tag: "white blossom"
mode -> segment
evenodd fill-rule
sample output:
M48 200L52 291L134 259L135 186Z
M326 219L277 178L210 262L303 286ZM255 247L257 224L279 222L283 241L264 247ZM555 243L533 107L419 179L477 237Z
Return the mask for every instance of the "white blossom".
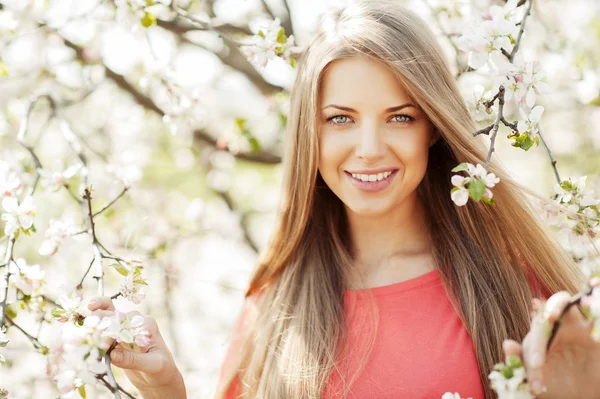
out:
M40 175L40 183L43 188L49 189L56 191L68 184L68 181L74 177L82 169L83 165L79 164L70 165L65 170L62 161L56 161L53 165L52 170L46 170L38 168L37 170Z
M9 236L18 231L22 230L27 233L33 226L33 220L35 213L35 208L32 197L27 196L20 205L16 197L7 197L3 199L2 204L4 211L0 218L6 222L4 233Z
M269 24L265 30L259 30L258 34L252 36L247 44L243 45L239 48L252 64L258 67L265 67L268 61L279 57L291 65L295 66L295 57L301 52L300 47L296 46L293 35L286 37L278 17Z
M41 270L40 265L28 265L25 259L21 258L15 260L16 265L11 263L11 270L14 275L10 280L10 284L24 293L25 295L32 296L38 291L44 282L45 271Z
M39 253L46 256L55 254L62 243L69 237L76 233L77 229L72 220L64 219L66 220L57 220L51 219L48 225L50 225L45 234L45 239L40 246Z
M529 392L529 388L525 382L526 374L524 367L513 368L513 377L507 378L500 372L496 370L492 371L489 375L489 380L490 378L492 388L498 393L498 399L534 399L534 396Z

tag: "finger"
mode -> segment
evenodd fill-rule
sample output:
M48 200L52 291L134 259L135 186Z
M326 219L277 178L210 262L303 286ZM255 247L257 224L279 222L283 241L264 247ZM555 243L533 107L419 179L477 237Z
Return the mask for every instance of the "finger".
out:
M519 356L520 358L522 351L522 346L516 341L509 339L508 339L503 342L503 349L508 362L508 356Z
M88 316L96 316L100 318L101 319L105 317L115 316L113 311L103 310L95 310Z
M101 309L102 310L110 310L114 311L115 309L112 299L109 297L93 297L88 304L88 309L91 310Z
M568 292L564 291L560 291L550 297L546 303L544 312L544 316L549 322L554 323L561 315L564 310L571 300L571 296Z
M124 369L134 370L152 374L156 374L161 372L164 370L166 362L164 355L157 351L144 353L119 348L115 348L111 353L111 361L114 365Z
M537 395L543 393L543 377L542 368L546 360L547 345L549 337L548 333L552 328L562 311L572 298L568 292L562 291L556 293L549 298L545 305L543 312L537 312L532 321L531 329L523 341L523 357L532 392Z

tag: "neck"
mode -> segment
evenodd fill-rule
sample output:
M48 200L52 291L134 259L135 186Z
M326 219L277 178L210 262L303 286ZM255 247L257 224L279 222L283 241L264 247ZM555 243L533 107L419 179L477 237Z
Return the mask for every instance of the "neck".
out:
M415 192L411 197L407 198L390 212L378 215L358 215L346 208L347 212L352 250L356 271L363 276L373 275L379 273L386 268L401 268L405 266L408 274L414 273L416 268L425 268L433 270L432 266L417 266L431 263L421 261L424 259L431 260L431 241L425 218L425 211Z

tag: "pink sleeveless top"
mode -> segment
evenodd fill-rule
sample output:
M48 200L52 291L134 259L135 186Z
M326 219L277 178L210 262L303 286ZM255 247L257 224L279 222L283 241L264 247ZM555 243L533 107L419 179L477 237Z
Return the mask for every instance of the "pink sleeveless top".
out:
M349 290L345 292L345 309L348 325L346 344L337 362L341 366L348 366L353 373L360 364L365 364L348 391L348 399L440 399L445 392L459 393L462 398L483 399L484 393L472 340L452 305L444 288L439 272L435 270L415 278L390 285L361 290ZM237 338L241 333L245 312L243 312L233 333L232 343L222 367L218 386L222 386L225 371L234 367L234 358L239 349ZM343 398L340 375L333 372L322 394L323 399ZM378 327L370 354L364 352L373 331L374 318L370 299L361 294L372 291L378 310ZM541 288L537 281L529 276L530 287L546 299L551 294ZM226 399L237 398L239 391L239 380L235 380L225 395Z

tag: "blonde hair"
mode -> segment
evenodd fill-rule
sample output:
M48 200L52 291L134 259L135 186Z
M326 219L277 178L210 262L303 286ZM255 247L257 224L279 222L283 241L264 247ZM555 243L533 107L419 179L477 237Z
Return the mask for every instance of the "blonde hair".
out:
M541 294L530 289L528 277L537 282L546 293L564 290L575 293L583 282L577 266L559 247L536 218L523 189L493 159L490 170L502 179L494 189L496 207L470 201L465 207L455 207L450 197L452 168L463 162L485 164L487 151L481 137L472 137L476 129L434 36L423 20L405 8L387 1L356 1L348 8L326 15L320 30L302 55L292 93L284 157L284 176L278 226L252 278L246 294L248 303L253 309L245 319L236 365L227 373L220 396L237 380L242 397L277 399L318 398L332 372L339 372L336 357L343 347L345 331L344 293L352 263L346 217L341 201L326 186L318 172L318 114L319 88L325 69L335 60L348 57L366 57L385 63L397 76L400 83L432 122L440 139L431 147L426 175L417 190L426 209L435 258L444 285L473 342L486 399L495 397L489 386L487 376L495 363L502 361L502 341L507 338L522 340L529 328L529 307L532 296ZM356 374L347 380L346 393Z

